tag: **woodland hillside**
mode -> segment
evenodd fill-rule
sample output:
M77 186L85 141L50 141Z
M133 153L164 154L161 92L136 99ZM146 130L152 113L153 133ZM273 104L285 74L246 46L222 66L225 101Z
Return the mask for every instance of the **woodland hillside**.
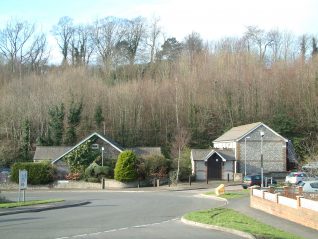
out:
M11 44L13 38L7 33L18 34L21 39L25 34L16 30L17 22L9 22L7 28L1 29L0 42L0 165L8 165L17 161L29 160L36 145L71 145L94 131L102 133L126 147L139 146L161 146L168 158L181 130L187 134L187 143L189 147L203 148L210 147L214 139L231 127L254 122L262 121L287 138L292 139L300 158L315 154L318 128L318 64L316 38L308 35L298 36L276 30L267 32L256 27L248 27L242 38L227 38L214 42L206 42L196 33L192 33L180 42L172 37L159 41L160 28L156 28L157 20L147 24L143 19L137 18L124 23L118 19L108 19L95 23L95 28L87 28L72 25L70 19L59 22L54 30L64 59L60 65L51 65L44 34L39 39L34 30L29 34L28 44ZM113 37L117 34L114 29L124 28L121 38L114 44L102 37L108 28L111 20L114 27ZM69 42L63 35L67 26L71 28ZM35 26L24 22L22 27L30 29ZM83 36L88 36L85 43ZM85 29L87 35L82 35Z

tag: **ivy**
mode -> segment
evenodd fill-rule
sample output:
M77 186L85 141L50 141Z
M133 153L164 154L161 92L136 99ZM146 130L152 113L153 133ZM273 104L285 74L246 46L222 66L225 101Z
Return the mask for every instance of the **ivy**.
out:
M99 154L98 150L97 152L92 150L91 147L92 142L89 139L88 141L80 145L64 157L70 168L71 173L83 173L86 168L93 162L98 155Z

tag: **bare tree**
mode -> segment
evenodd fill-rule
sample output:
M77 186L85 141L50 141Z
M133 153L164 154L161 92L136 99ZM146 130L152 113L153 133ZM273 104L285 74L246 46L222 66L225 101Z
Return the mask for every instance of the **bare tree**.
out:
M154 63L154 59L156 54L158 41L158 38L161 32L161 28L159 25L160 18L154 17L152 20L149 31L148 40L147 44L150 48L150 62L153 63Z
M125 31L123 23L123 19L112 17L109 17L98 20L94 23L93 32L93 42L96 47L97 54L101 59L105 67L111 67L114 63L117 52L117 46L122 40L125 34Z
M180 165L181 153L182 151L187 145L189 143L190 137L189 133L183 128L179 127L176 132L174 140L172 144L172 153L177 159L177 169L176 180L178 183L179 179Z
M275 62L280 59L281 55L282 41L282 34L277 30L272 30L267 33L268 39L271 42L270 45L269 44L272 54L272 61Z
M92 27L89 25L81 25L74 27L74 33L71 40L71 61L72 65L85 65L89 64L91 56L94 50L94 46L92 38Z
M145 36L145 19L141 18L142 17L138 17L131 20L126 21L126 30L125 37L124 41L121 42L121 46L126 50L126 56L128 61L130 65L133 65L135 62L137 54L137 52L142 41L144 40Z
M0 50L1 54L11 66L12 72L15 72L18 65L20 65L24 63L29 53L29 49L27 49L27 45L33 34L35 30L35 26L26 22L16 20L12 20L7 23L4 29L0 33Z
M283 40L282 38L283 57L284 61L287 61L295 58L295 41L295 37L291 32L285 31L284 31L282 35Z
M61 50L62 56L63 54L63 59L62 64L66 64L68 63L67 59L69 55L69 50L71 46L71 40L74 33L73 20L73 19L67 16L66 16L59 18L58 24L54 26L52 31L56 38L58 44Z
M270 37L264 30L259 28L256 26L249 26L247 27L247 31L245 34L245 38L247 39L249 47L253 44L256 46L259 56L260 60L264 60L267 48L267 47L271 45L273 40Z
M304 35L300 36L299 41L300 51L301 57L303 61L306 59L306 55L309 47L308 44L309 46L309 40L307 35L306 34L302 34Z
M187 51L190 57L190 59L193 59L194 55L199 54L203 49L203 41L199 33L195 32L192 32L192 33L185 37L184 44L184 50Z
M35 71L40 71L42 66L46 64L48 61L49 56L49 52L47 50L47 44L46 35L42 33L36 37L31 46L29 52L28 61L32 70Z

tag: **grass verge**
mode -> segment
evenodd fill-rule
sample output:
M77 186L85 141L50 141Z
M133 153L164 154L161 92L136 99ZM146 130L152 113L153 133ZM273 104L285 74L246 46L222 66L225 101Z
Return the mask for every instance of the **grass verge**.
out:
M202 211L198 211L187 213L184 217L185 219L201 223L229 228L238 230L249 233L260 239L302 239L304 238L289 233L268 225L262 223L258 221L253 218L249 217L234 210L226 208L213 208L213 209Z
M28 206L41 204L45 204L59 202L65 201L62 199L50 199L48 200L35 200L23 202L10 202L0 203L0 208L12 208L17 207Z
M244 189L244 190L237 192L225 192L224 194L220 195L219 194L218 197L224 198L227 199L232 199L244 197L249 195L249 191L248 189ZM217 196L215 193L213 192L208 192L204 194L209 195Z

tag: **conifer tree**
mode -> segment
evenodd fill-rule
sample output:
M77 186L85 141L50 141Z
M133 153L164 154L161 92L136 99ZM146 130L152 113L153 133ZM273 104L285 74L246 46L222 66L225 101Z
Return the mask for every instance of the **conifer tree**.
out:
M67 129L65 139L65 143L69 145L75 144L77 139L76 132L76 128L79 124L81 119L81 114L83 106L82 101L77 103L74 102L74 100L72 100L68 114L67 119L68 126Z
M57 146L61 145L63 137L64 129L64 118L65 114L64 110L64 105L65 104L61 103L60 107L56 105L50 108L49 111L50 120L49 121L49 130L50 134L48 138L47 142L52 142L49 144L53 145L57 145Z

